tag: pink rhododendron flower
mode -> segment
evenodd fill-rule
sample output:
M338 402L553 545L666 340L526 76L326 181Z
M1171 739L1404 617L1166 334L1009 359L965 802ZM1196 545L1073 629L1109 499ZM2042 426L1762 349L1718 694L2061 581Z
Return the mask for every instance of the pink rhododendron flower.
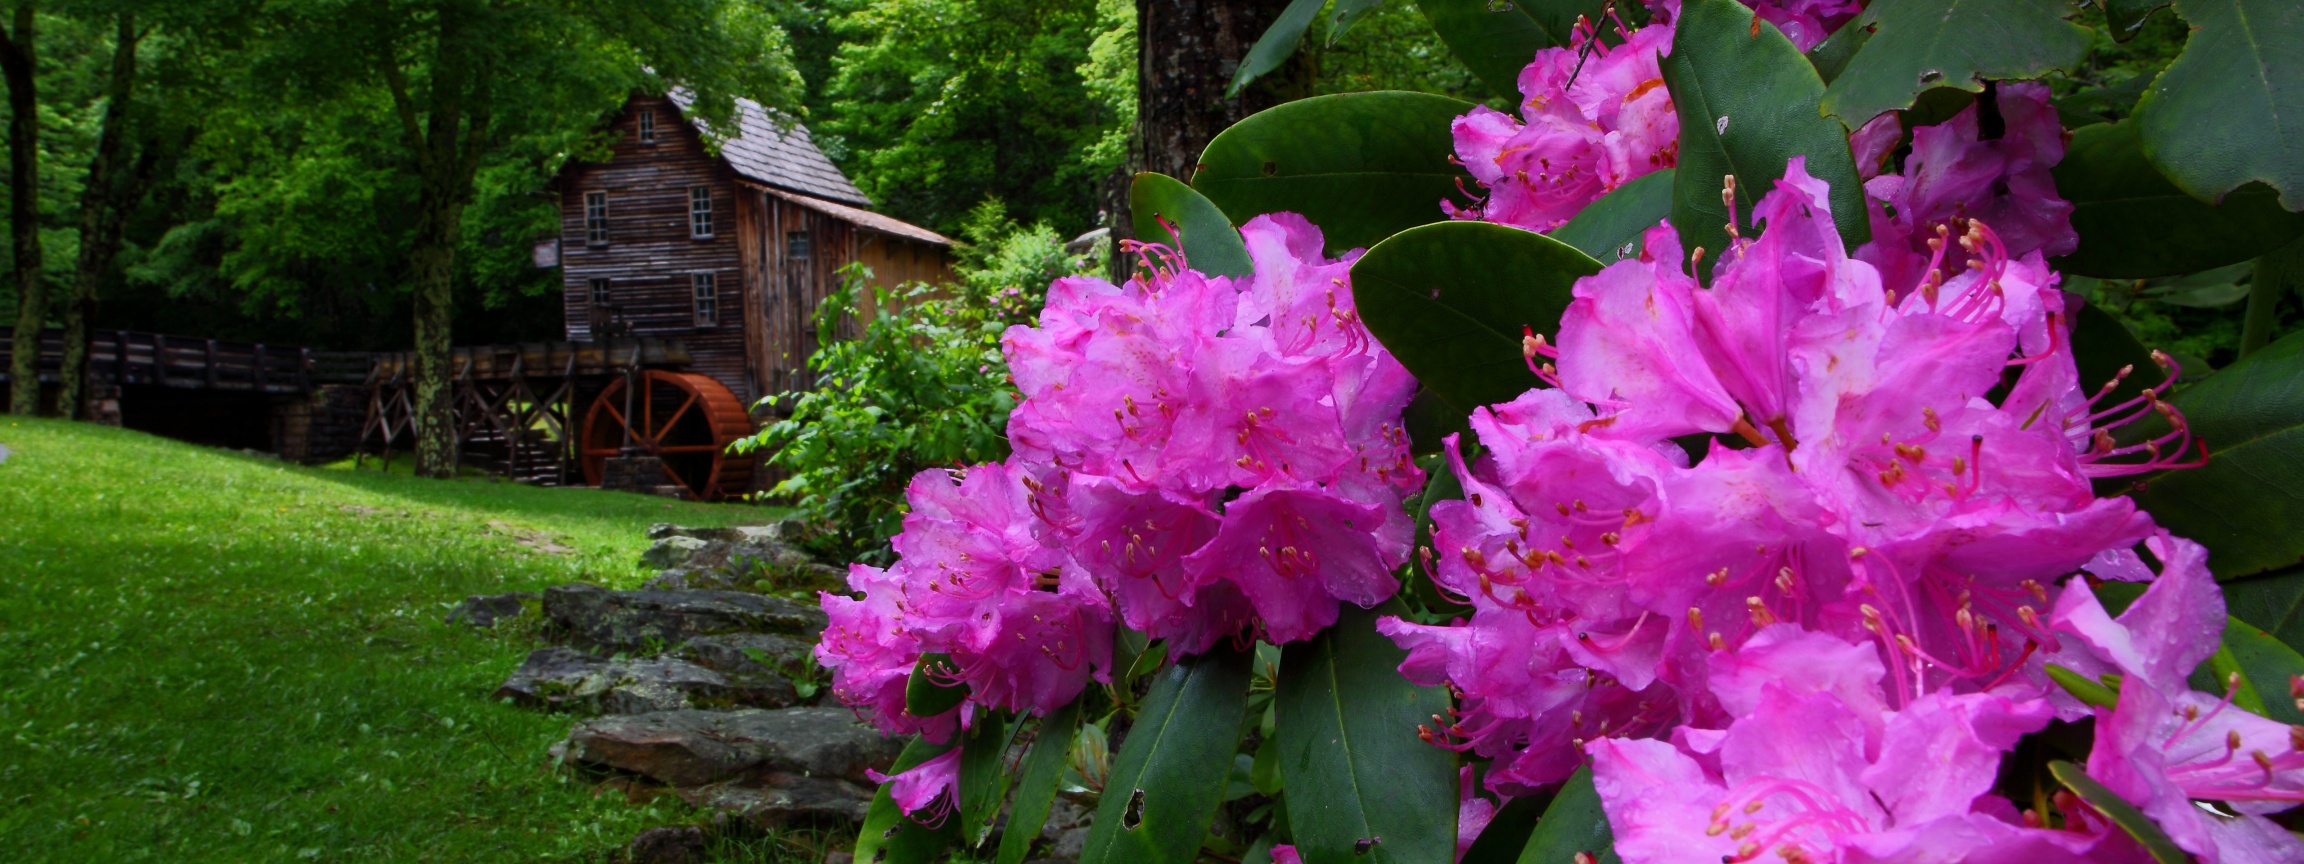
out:
M1777 27L1802 52L1810 50L1863 10L1856 0L1744 0L1745 5L1753 9L1756 17ZM1646 0L1646 4L1661 23L1678 19L1681 0Z
M2050 169L2062 160L2067 138L2044 83L2014 82L2000 84L1946 122L1914 129L1902 174L1878 174L1901 134L1894 114L1884 114L1864 126L1851 140L1865 175L1873 238L1858 254L1879 269L1889 285L1916 283L1931 266L1931 242L1941 246L1964 231L1957 221L1972 218L1988 223L2009 258L2020 259L2035 251L2052 258L2076 251L2078 238L2069 221L2074 206L2059 196ZM1982 128L1987 111L1996 127L1989 134Z
M2013 701L1986 694L1930 694L1898 711L1878 713L1858 708L1827 692L1796 692L1771 684L1751 711L1719 732L1685 734L1676 741L1603 739L1590 744L1596 788L1616 830L1616 852L1628 864L1697 861L1747 862L1765 858L1798 864L1845 861L2083 862L2096 836L2024 825L2005 801L1988 796L2003 754L2023 734L2045 727L2053 713L2044 701Z
M1416 383L1368 334L1355 313L1347 276L1357 253L1328 260L1318 230L1291 213L1253 219L1242 231L1256 274L1240 280L1202 275L1158 246L1146 249L1147 273L1118 286L1087 277L1058 280L1036 327L1011 327L1003 343L1022 399L1010 418L1011 458L1004 463L924 471L912 480L893 566L850 568L852 596L822 595L830 623L816 655L833 673L833 693L884 731L946 741L981 709L1046 714L1073 700L1092 681L1109 682L1115 623L1167 640L1174 656L1204 651L1223 638L1298 641L1335 622L1341 602L1371 606L1394 594L1413 528L1401 501L1425 480L1409 457L1400 417ZM922 656L950 657L922 672L968 692L962 707L928 718L907 712L905 690Z
M974 704L1016 711L1050 712L1070 701L1091 680L1109 680L1111 626L1109 604L1091 584L1054 576L1065 560L1061 551L1044 546L1034 533L1033 497L1018 471L992 463L957 473L933 469L916 476L906 492L911 508L893 545L902 557L887 570L852 564L850 584L863 598L821 595L831 623L816 651L820 661L833 671L834 692L844 703L869 711L872 722L889 732L918 732L936 741L947 740L956 726L955 711L924 719L904 710L904 691L913 667L923 654L947 653L957 668L949 684L967 683Z
M940 755L922 762L905 771L890 776L867 768L866 776L875 782L888 784L890 797L909 818L932 827L940 826L957 808L961 750L956 747Z
M1205 276L1156 247L1144 258L1150 273L1117 287L1085 276L1059 281L1038 326L1011 328L1005 343L1024 397L1009 424L1018 459L1057 468L1062 478L1033 481L1064 500L1036 528L1049 544L1069 551L1068 571L1101 588L1127 626L1165 640L1177 654L1196 653L1251 626L1275 643L1303 639L1335 621L1340 602L1371 606L1397 590L1391 571L1404 560L1412 526L1400 501L1421 488L1422 474L1409 459L1400 414L1416 385L1405 370L1368 336L1353 307L1347 275L1358 253L1327 259L1318 229L1291 213L1255 218L1241 229L1256 275L1243 280Z
M2215 650L2226 621L2224 601L2205 565L2205 550L2196 543L2162 534L2147 545L2162 563L2159 577L2118 619L2110 618L2089 590L2068 590L2061 598L2052 620L2056 629L2075 638L2050 661L2092 676L2109 672L2119 676L2117 705L2093 708L2095 740L2086 771L2115 793L2136 804L2180 846L2206 863L2304 860L2304 841L2263 817L2304 804L2304 730L2233 707L2229 698L2192 691L2186 677ZM2196 802L2216 802L2221 812L2209 812ZM2067 714L2079 713L2075 701L2066 698Z
M1520 75L1521 120L1481 106L1453 123L1457 158L1488 193L1481 202L1462 209L1444 201L1442 207L1454 218L1484 220L1546 232L1566 222L1590 202L1639 176L1676 165L1679 127L1673 104L1660 76L1659 57L1669 52L1673 31L1665 25L1624 32L1624 42L1610 45L1586 22L1572 46L1543 49Z
M1468 620L1437 626L1387 619L1378 628L1410 652L1400 670L1414 681L1452 686L1459 705L1425 734L1433 742L1491 757L1490 786L1521 795L1564 778L1600 743L1623 757L1615 769L1702 778L1701 811L1768 798L1773 792L1745 792L1722 742L1780 735L1813 747L1820 733L1793 733L1792 715L1844 716L1829 746L1848 747L1832 786L1806 791L1809 813L1754 842L1822 860L1896 853L1934 831L1986 846L2026 845L2011 805L1985 795L1999 752L2016 736L1978 710L2046 722L2053 699L2035 656L2064 648L2048 619L2057 581L2082 567L2121 571L2124 550L2152 534L2151 522L2125 498L2095 498L2092 478L2182 465L2193 456L2182 420L2157 399L2106 407L2080 389L2056 278L2035 253L2011 257L1984 220L1965 221L1953 266L1940 249L1913 282L1886 282L1874 266L1843 251L1824 186L1797 159L1754 211L1764 233L1734 242L1705 287L1686 272L1670 226L1649 232L1642 259L1621 261L1577 284L1555 345L1529 337L1536 373L1559 386L1476 411L1470 422L1486 452L1469 463L1449 447L1464 499L1433 505L1433 582L1474 607ZM1960 784L1931 787L1950 798L1906 805L1885 779L1903 768L1884 759L1906 740L1973 751ZM2106 428L2157 412L2176 421L2158 448L2112 448ZM1610 811L1622 837L1648 829L1628 802ZM1671 438L1722 435L1694 454ZM1664 839L1650 860L1668 860L1680 841ZM1742 836L1706 855L1742 855ZM1705 822L1653 829L1702 833Z

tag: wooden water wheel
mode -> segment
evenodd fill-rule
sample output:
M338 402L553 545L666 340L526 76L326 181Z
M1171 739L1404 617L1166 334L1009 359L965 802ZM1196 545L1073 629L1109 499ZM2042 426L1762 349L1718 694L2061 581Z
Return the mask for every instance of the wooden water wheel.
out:
M720 382L699 374L652 369L635 376L629 393L626 378L613 379L592 403L585 416L579 441L582 469L589 485L601 484L607 459L627 453L660 457L667 478L698 500L713 500L742 494L750 488L753 457L727 453L728 445L753 433L753 426L741 400Z

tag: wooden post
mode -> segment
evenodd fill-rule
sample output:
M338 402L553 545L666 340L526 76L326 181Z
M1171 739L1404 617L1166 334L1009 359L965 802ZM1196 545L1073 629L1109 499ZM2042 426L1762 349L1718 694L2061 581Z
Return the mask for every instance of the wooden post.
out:
M253 382L255 389L261 392L268 390L267 360L266 347L261 343L256 343L253 349L252 360Z
M155 370L156 384L163 387L170 386L170 377L168 368L167 343L165 334L153 333L153 359Z
M215 390L218 386L218 367L219 363L218 346L216 340L210 339L205 341L204 370L204 379L208 388Z
M310 374L314 363L311 348L300 348L295 374L296 388L301 392L307 392L311 390Z
M115 386L124 385L128 379L128 345L127 334L123 331L116 330L112 332L114 345L113 374Z

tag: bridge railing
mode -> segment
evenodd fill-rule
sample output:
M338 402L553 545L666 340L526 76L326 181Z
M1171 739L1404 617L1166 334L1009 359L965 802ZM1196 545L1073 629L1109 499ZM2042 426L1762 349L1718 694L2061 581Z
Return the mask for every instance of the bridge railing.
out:
M88 371L116 384L291 394L307 391L319 383L358 382L368 373L366 353L339 358L332 352L314 352L309 349L122 330L103 330L90 333ZM60 329L44 331L39 346L39 375L43 382L56 382L61 374L64 343ZM11 334L0 332L0 381L7 380L10 359L16 347Z

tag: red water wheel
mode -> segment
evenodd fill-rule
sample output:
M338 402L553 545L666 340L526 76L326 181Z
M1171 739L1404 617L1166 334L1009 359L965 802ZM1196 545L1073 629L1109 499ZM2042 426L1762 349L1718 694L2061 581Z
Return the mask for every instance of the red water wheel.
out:
M752 457L727 453L729 444L755 431L741 400L721 383L704 375L662 370L647 370L631 379L615 378L592 403L585 416L579 441L582 469L589 485L601 484L607 460L624 454L660 457L668 479L699 500L715 500L747 492L753 467Z

